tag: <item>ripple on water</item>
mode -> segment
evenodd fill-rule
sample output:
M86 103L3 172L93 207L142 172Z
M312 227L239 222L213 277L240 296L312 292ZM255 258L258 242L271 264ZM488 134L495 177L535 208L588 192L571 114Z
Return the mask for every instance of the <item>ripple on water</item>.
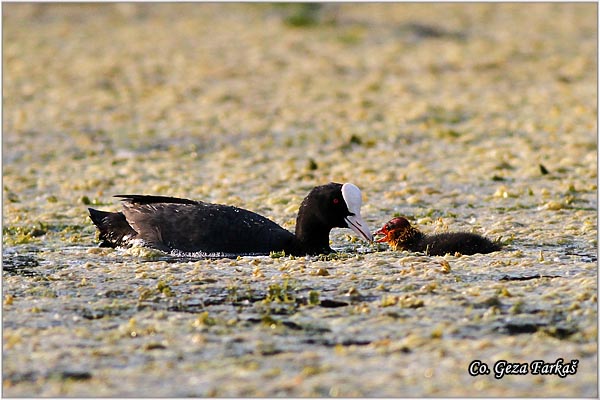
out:
M35 253L23 254L18 254L9 250L4 252L3 251L2 268L3 274L16 275L29 277L41 275L38 269L40 263L36 254Z

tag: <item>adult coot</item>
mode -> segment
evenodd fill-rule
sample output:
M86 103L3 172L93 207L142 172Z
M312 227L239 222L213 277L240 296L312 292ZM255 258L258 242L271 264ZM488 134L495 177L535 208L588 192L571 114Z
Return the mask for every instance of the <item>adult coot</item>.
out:
M375 235L385 235L376 242L386 242L395 250L408 250L418 252L422 252L433 256L458 253L465 255L470 255L478 253L488 253L500 250L501 248L500 244L493 242L486 238L476 234L465 232L460 232L444 233L429 235L424 234L412 226L406 218L402 217L398 217L392 219L379 230L375 232Z
M313 255L332 252L329 243L329 233L333 227L349 228L368 241L372 241L373 237L360 214L362 201L360 189L352 183L332 183L312 188L300 205L294 234L261 215L238 207L170 197L141 195L115 195L123 200L123 212L105 212L89 208L90 217L99 230L100 247L127 247L135 243L167 252L192 253L216 253L232 255L247 254L268 254L272 251L281 251L293 255Z

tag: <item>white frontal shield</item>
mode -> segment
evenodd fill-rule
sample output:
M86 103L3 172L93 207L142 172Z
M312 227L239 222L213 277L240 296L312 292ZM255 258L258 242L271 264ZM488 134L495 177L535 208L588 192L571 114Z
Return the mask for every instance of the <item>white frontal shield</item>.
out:
M362 205L362 198L360 189L355 185L351 183L344 183L341 190L343 198L350 213L350 215L344 218L348 226L351 229L361 237L368 241L373 241L373 237L369 229L361 216L360 210Z

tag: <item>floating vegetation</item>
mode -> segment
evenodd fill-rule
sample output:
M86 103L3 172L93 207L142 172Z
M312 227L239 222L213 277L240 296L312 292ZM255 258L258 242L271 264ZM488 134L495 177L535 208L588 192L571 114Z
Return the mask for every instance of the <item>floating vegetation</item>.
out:
M317 270L313 271L311 271L311 275L320 276L328 276L330 275L329 271L325 268L318 268Z
M216 325L216 320L215 318L210 316L208 311L205 311L201 313L200 314L194 322L193 325L196 327L212 326Z
M387 307L392 306L398 304L399 297L397 296L392 296L384 295L381 300L381 307Z
M308 304L313 305L318 305L320 302L320 295L318 291L312 290L311 290L308 295Z
M309 158L307 162L306 169L310 171L314 171L318 169L318 165L316 161L312 158Z
M289 14L283 19L288 26L295 27L311 27L319 24L320 12L323 6L321 3L282 3L279 5L289 9Z
M269 257L274 258L274 259L281 258L286 256L285 251L281 250L283 251L271 251L269 255Z
M161 280L159 280L157 284L157 290L161 293L168 297L173 297L174 295L174 293L170 286L168 284Z
M452 270L450 265L448 261L444 260L443 259L440 263L441 267L441 272L444 274L449 274Z
M424 306L425 304L423 300L413 296L409 295L399 296L396 302L400 307L405 308L419 308Z
M352 257L354 257L354 255L343 252L332 252L334 253L324 254L320 254L322 255L315 256L315 260L320 261L326 261L343 260Z
M281 285L277 283L269 285L267 291L267 295L264 301L268 303L271 302L292 303L295 302L295 292L294 288L290 285L289 280L285 279Z
M284 4L217 3L147 4L19 4L3 4L3 92L3 394L8 397L401 397L465 396L518 397L597 397L597 115L590 106L597 103L597 25L595 4L430 4L388 3ZM119 209L112 195L126 193L174 196L245 207L294 232L298 207L309 188L331 181L356 183L363 192L362 216L373 231L394 216L408 216L427 233L465 230L501 240L508 249L486 255L431 257L421 253L391 252L384 243L368 244L346 229L333 229L328 239L337 253L315 256L159 252L147 248L127 249L100 248L86 208ZM579 359L577 374L564 378L526 376L495 380L467 376L468 360L517 359L522 361Z
M45 235L48 231L48 225L39 221L37 224L28 226L7 226L3 227L3 243L10 246L25 244L39 241L39 237Z

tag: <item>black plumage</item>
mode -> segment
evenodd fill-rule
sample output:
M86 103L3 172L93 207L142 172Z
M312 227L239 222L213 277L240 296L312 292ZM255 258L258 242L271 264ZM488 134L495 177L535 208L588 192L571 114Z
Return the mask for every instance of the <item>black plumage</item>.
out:
M127 247L135 243L167 252L194 253L216 253L232 255L245 254L268 254L273 251L283 251L287 254L298 255L328 253L332 251L329 245L329 231L335 227L349 227L367 240L373 239L360 214L360 190L352 184L331 183L314 188L303 201L300 207L296 224L296 235L290 232L269 219L251 211L232 206L171 197L140 195L115 195L123 200L123 210L119 212L107 212L89 209L91 219L98 228L102 247Z

